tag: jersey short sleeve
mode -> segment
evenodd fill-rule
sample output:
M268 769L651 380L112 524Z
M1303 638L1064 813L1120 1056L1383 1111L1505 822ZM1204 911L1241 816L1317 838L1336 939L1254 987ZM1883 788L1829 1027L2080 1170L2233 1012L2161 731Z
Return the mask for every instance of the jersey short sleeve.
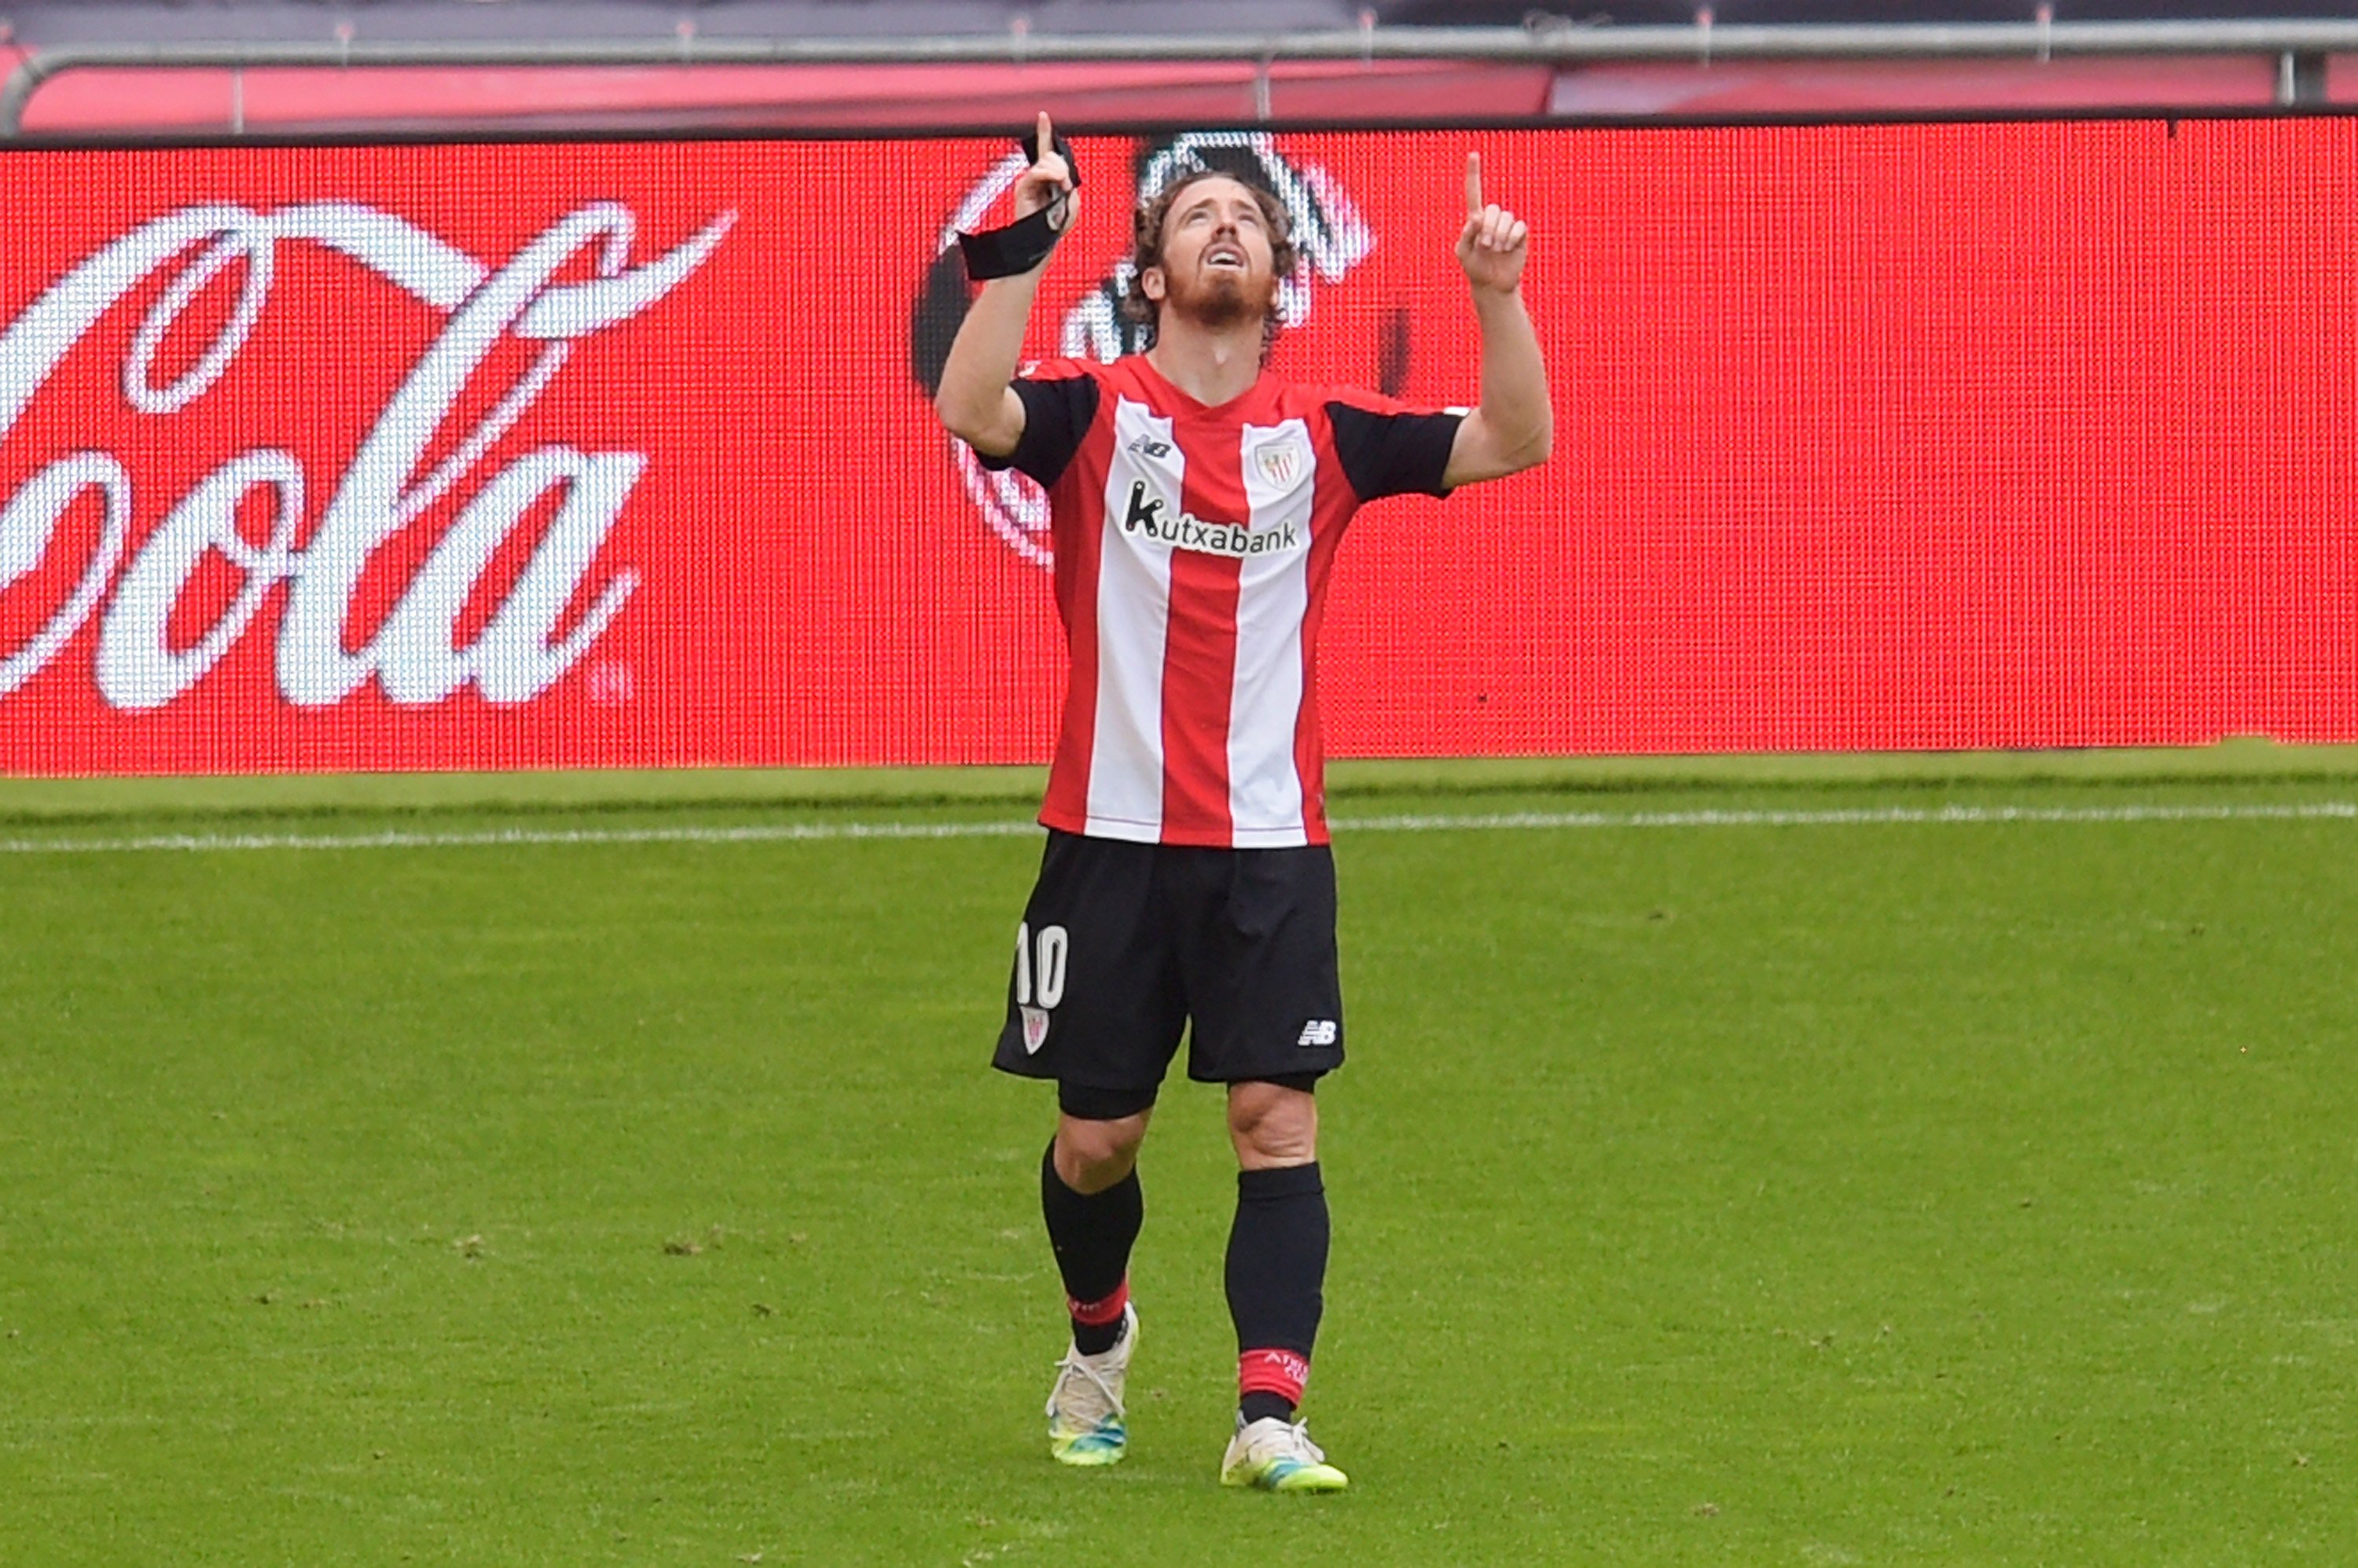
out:
M1331 393L1325 406L1338 458L1348 483L1362 503L1397 494L1418 493L1443 496L1450 492L1444 481L1451 450L1464 414L1459 410L1422 411L1380 395L1354 390Z
M987 470L1016 469L1045 487L1053 487L1075 455L1096 416L1100 397L1098 381L1087 362L1065 359L1040 362L1011 384L1025 409L1025 426L1013 452L997 459L977 451L977 460Z

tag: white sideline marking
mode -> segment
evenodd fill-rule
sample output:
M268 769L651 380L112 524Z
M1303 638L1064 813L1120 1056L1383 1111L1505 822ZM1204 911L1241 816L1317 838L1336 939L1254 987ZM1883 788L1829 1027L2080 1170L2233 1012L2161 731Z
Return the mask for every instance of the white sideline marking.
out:
M50 840L20 838L0 840L0 853L92 853L159 851L209 852L232 850L424 849L546 845L719 844L779 841L880 838L912 839L1019 836L1040 831L1033 823L1004 821L938 824L774 824L724 827L561 829L512 828L436 832L395 829L362 834L175 834L129 838Z
M1775 810L1581 811L1471 815L1401 815L1335 819L1333 827L1343 833L1446 831L2055 823L2106 824L2251 820L2358 819L2358 802L2331 801L2279 805L2064 806L1948 806ZM362 834L176 834L92 838L0 838L0 853L41 854L473 848L547 845L729 844L867 839L938 839L1027 836L1042 831L1031 821L1001 821L952 823L824 823L565 829L516 827L462 831L386 830Z

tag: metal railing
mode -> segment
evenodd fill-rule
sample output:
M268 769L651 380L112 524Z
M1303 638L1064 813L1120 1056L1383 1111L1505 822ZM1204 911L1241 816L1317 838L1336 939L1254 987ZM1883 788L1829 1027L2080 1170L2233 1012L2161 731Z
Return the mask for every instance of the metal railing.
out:
M705 38L685 23L671 39L377 42L357 39L347 26L331 40L72 45L30 51L0 89L0 138L19 135L27 105L42 83L66 71L113 69L208 69L719 65L999 64L1168 61L1254 63L1257 112L1271 114L1271 67L1279 62L1412 59L1558 65L1645 61L2014 59L2174 55L2255 56L2277 63L2277 102L2288 105L2322 102L2327 56L2358 52L2358 20L2291 20L2061 23L2042 18L2024 23L1714 26L1706 8L1693 26L1479 27L1375 27L1254 36L1036 34L1020 26L1002 35L877 38Z

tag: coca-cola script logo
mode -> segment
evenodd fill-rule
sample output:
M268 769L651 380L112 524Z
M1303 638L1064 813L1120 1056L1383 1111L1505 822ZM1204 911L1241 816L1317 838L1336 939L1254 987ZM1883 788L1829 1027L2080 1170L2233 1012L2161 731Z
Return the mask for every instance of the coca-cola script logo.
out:
M373 555L463 482L560 372L574 344L644 312L699 267L736 221L727 211L665 255L628 265L636 218L617 203L590 202L554 223L497 266L486 264L397 216L362 204L320 200L261 211L235 205L194 206L150 221L87 256L0 333L0 439L16 427L65 355L114 307L185 256L142 320L120 367L121 392L135 410L168 417L205 395L237 357L269 301L278 246L300 243L332 248L448 317L359 442L305 544L308 477L289 451L264 445L231 456L187 492L132 554L133 478L117 454L95 446L48 460L0 505L0 597L47 562L68 511L91 491L103 502L97 544L62 605L16 647L0 646L0 699L44 669L96 615L95 687L112 708L147 710L172 701L203 676L246 630L276 584L289 584L276 651L276 683L287 702L310 708L342 702L373 676L394 703L437 703L471 684L492 704L526 702L559 679L610 625L637 585L634 572L616 570L562 638L556 632L647 462L644 452L539 445L480 481L363 647L344 645L355 591ZM492 351L508 339L541 345L527 372L426 472L427 449ZM189 368L157 385L158 351L175 322L213 279L241 262L244 274L227 320ZM460 613L508 536L554 492L557 508L519 574L472 642L459 646ZM229 604L192 643L175 648L167 625L200 565L217 554L243 578ZM275 504L267 539L258 544L240 533L239 510L259 490ZM559 285L552 280L586 251L595 277Z

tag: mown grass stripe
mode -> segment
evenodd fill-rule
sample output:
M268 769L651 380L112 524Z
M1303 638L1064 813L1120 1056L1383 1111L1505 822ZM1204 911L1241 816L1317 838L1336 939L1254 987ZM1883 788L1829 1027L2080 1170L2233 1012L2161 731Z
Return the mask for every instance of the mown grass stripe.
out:
M1709 809L1643 812L1586 811L1396 815L1336 819L1333 826L1342 833L1943 825L2102 824L2337 819L2358 820L2358 801L2282 804L2132 805L2104 806L1959 806L1798 809ZM556 829L522 827L438 831L402 829L339 834L186 833L95 838L0 838L0 854L60 854L340 850L672 844L732 844L806 841L945 839L1028 836L1040 830L1029 820L940 823L849 822Z

